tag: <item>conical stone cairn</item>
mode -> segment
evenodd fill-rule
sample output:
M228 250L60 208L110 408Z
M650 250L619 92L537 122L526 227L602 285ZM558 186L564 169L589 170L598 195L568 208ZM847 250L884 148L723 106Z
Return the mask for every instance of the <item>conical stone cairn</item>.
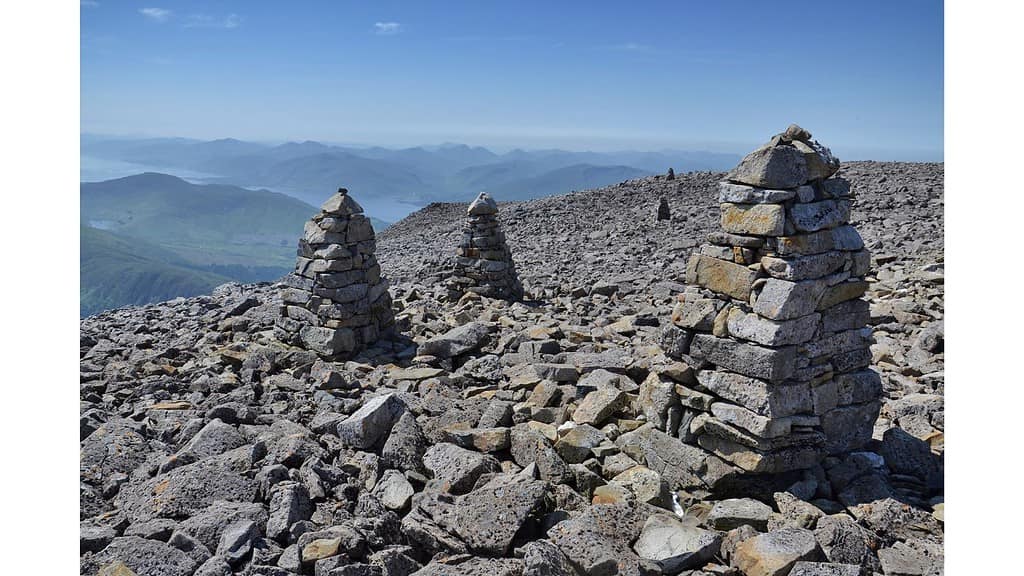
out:
M472 292L488 297L515 301L523 298L523 292L505 236L501 229L497 219L498 207L494 199L484 191L468 207L468 219L458 248L455 269L450 285L456 293Z
M794 125L748 156L720 182L721 230L709 233L708 241L688 262L687 287L672 312L675 350L695 371L696 382L689 394L703 401L689 406L690 432L698 445L750 473L772 473L812 467L827 455L853 451L868 443L880 408L881 384L879 375L871 369L869 306L863 298L870 258L857 231L848 224L853 196L849 182L835 175L840 162L804 129Z
M303 236L299 241L295 270L285 278L281 309L274 332L281 341L303 347L329 359L349 359L382 336L393 331L394 321L387 281L381 275L381 270L375 256L375 236L370 220L363 214L363 210L344 188L340 189L323 204L319 213L306 223Z

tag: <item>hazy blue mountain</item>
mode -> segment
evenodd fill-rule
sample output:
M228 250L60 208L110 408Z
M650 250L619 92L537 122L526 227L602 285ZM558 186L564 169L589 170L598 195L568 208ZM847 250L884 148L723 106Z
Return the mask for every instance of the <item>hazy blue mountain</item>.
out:
M180 138L158 138L132 141L133 140L90 141L82 142L82 153L102 158L115 159L144 165L181 167L191 170L203 171L203 167L210 159L231 157L249 154L265 149L266 145L227 138L209 141L203 141Z
M407 166L377 159L368 159L339 150L328 151L278 160L270 153L235 158L221 163L219 173L224 175L216 181L279 189L310 203L319 203L340 186L348 187L358 199L377 199L386 198L420 202L429 201L438 195L437 184L423 174Z
M192 268L174 253L161 247L133 238L125 238L103 230L82 226L80 232L80 315L84 316L108 309L128 305L138 305L162 301L181 296L192 296L209 292L213 287L232 280L225 276Z
M655 151L578 152L555 149L531 150L516 149L499 155L485 148L452 143L405 148L335 146L313 141L291 142L275 146L227 139L206 142L180 138L102 140L98 137L82 136L83 154L106 159L196 171L202 181L242 186L271 188L315 205L338 186L348 187L379 214L392 212L381 208L394 201L419 205L429 202L464 200L485 189L509 198L532 197L612 184L626 177L664 172L671 166L677 171L730 169L739 159L739 155L696 151L659 150Z
M462 144L445 144L434 147L419 147L405 148L396 150L378 147L368 148L345 148L349 153L367 158L384 160L394 163L411 167L429 174L442 176L470 166L494 162L499 156L486 148L480 147L472 147Z

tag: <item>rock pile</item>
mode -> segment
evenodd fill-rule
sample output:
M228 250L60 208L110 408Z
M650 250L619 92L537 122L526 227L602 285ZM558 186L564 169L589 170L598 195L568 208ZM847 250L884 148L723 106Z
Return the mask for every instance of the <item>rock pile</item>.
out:
M754 476L694 443L711 413L676 426L682 412L721 401L697 382L705 367L670 358L683 341L659 343L691 253L707 235L705 211L719 224L716 187L725 174L685 173L668 183L661 175L590 191L511 204L498 215L516 250L517 272L543 305L471 297L449 302L444 289L463 224L466 204L433 204L376 237L402 339L383 338L350 361L334 362L268 337L278 319L283 290L273 284L223 285L209 295L105 312L80 322L80 574L153 576L222 574L419 576L487 574L518 576L603 574L704 575L942 574L943 563L944 315L942 165L851 162L841 169L857 191L856 224L873 254L870 290L873 368L882 372L886 401L870 444L798 472ZM664 196L674 209L671 225L656 222L651 212ZM420 267L425 254L445 259L432 268Z
M867 445L880 410L881 380L869 367L872 360L869 304L860 297L866 292L870 257L857 231L849 225L852 196L848 181L834 176L840 163L806 131L794 125L748 156L719 184L721 226L689 261L686 278L688 287L678 298L667 334L697 373L695 389L680 391L683 408L676 420L702 447L749 472L771 473L815 467L825 455L848 452Z
M285 288L282 293L282 304L274 333L283 342L304 347L326 358L338 359L350 357L392 330L394 321L387 281L383 278L375 256L375 236L370 220L363 215L363 210L343 187L323 204L319 213L306 223L303 236L299 241L295 271L284 279Z
M485 192L481 192L468 208L469 217L457 250L457 256L454 276L451 281L451 287L457 293L473 292L485 296L509 300L520 300L523 296L523 289L518 277L506 240L497 220L498 207L493 198Z
M659 201L659 205L657 211L657 220L660 221L671 220L671 212L670 207L666 198L662 197Z

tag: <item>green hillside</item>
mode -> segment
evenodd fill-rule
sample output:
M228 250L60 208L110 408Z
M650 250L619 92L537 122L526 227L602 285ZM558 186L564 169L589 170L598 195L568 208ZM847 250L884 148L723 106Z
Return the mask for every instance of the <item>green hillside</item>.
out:
M192 265L235 265L265 267L289 267L294 264L295 244L306 220L317 211L314 207L283 194L224 185L195 185L175 177L156 173L147 173L109 181L81 184L81 221L83 225L150 242L168 249Z
M287 195L226 185L196 185L176 177L157 173L145 173L113 180L81 184L81 312L86 315L117 306L146 303L207 292L216 285L227 281L250 282L277 280L291 270L295 261L295 248L305 223L318 209ZM370 218L376 230L382 230L388 223Z
M213 287L232 280L224 276L188 267L177 255L160 247L134 239L123 238L109 232L83 226L80 230L81 249L80 254L80 314L84 316L119 306L150 303L182 296L192 296L209 292Z

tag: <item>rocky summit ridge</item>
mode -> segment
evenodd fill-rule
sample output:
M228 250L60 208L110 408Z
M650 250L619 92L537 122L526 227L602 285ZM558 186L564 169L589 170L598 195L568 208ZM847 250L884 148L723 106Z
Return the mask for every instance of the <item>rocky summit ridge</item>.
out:
M718 173L674 174L526 202L500 203L494 218L503 233L524 293L521 301L451 289L468 214L466 204L433 204L376 235L376 259L390 286L395 331L346 361L333 362L275 337L284 284L222 285L210 295L109 311L80 320L80 537L82 574L451 575L744 574L748 575L939 574L943 572L943 166L939 164L853 162L838 167L854 194L849 220L870 252L866 292L870 363L881 379L880 413L865 444L852 452L838 451L805 468L759 475L707 455L664 430L657 421L665 402L682 403L676 387L701 392L693 366L669 353L665 339L679 295L687 293L687 264L722 222ZM663 197L670 208L667 220L657 217Z

